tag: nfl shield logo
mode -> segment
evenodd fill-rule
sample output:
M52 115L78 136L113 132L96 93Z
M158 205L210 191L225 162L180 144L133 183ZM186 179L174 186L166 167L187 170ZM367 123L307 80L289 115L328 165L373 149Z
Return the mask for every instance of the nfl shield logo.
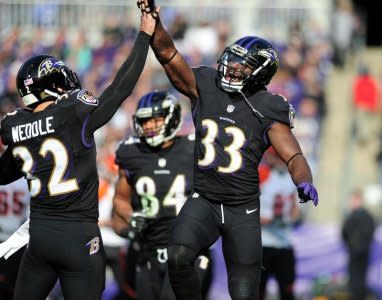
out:
M234 111L235 107L234 105L230 104L227 106L227 111L228 113L232 113Z
M165 158L160 158L158 161L158 166L163 168L164 167L166 166L167 162Z

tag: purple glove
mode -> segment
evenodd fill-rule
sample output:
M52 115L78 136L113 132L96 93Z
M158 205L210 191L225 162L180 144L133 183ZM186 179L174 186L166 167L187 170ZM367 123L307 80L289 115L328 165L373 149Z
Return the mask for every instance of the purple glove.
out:
M310 200L312 200L315 206L317 206L319 201L318 194L316 188L311 183L303 182L304 183L300 183L297 187L298 195L300 199L300 203L304 203Z

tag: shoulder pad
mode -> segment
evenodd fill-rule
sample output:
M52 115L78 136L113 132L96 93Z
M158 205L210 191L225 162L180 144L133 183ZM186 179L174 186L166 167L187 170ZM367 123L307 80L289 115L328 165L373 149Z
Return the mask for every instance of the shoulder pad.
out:
M215 73L217 72L216 69L213 68L205 65L201 65L195 68L192 68L192 70L196 73Z
M2 118L0 120L0 131L3 126L4 128L4 123L5 125L7 115L6 115L2 116Z
M20 111L20 109L10 112L3 116L1 120L0 121L0 134L1 140L4 145L8 145L10 142L10 138L9 140L11 128L10 130L10 128L15 119L15 117Z
M10 112L7 113L6 116L12 116L16 115L19 111L21 109L17 109L17 110Z
M115 164L122 168L127 168L127 163L125 163L131 159L129 159L134 152L135 153L134 147L133 145L140 143L140 139L132 136L120 142L120 143L117 149L115 159Z
M125 145L129 145L133 144L140 143L140 139L136 137L132 136L130 137L129 137L121 143L123 143Z
M117 150L116 149L117 156L121 154L122 153L124 153L127 147L134 144L140 143L140 139L136 137L132 136L129 137L124 140L121 140L118 144L116 148Z
M84 90L77 90L76 97L76 99L82 102L87 105L98 106L99 103L98 98L95 97L90 91ZM72 96L74 94L73 92Z
M193 71L196 76L201 76L205 77L206 76L210 76L210 77L215 79L215 76L217 72L217 70L213 68L203 65L200 66L196 68L192 68Z
M287 100L283 95L275 93L268 93L267 99L264 103L264 114L269 118L276 121L286 124L293 129L294 121L295 111L293 107Z
M270 99L271 99L273 104L277 107L282 108L286 107L287 103L288 105L289 103L286 97L283 95L279 93L270 93Z
M12 118L14 116L20 111L20 109L16 109L18 110L15 110L11 112L6 113L1 119L0 122L0 128L5 126L6 122Z
M206 70L204 69L209 69L212 67L205 65L198 65L200 66L196 67L196 69L199 69L204 70L202 69Z

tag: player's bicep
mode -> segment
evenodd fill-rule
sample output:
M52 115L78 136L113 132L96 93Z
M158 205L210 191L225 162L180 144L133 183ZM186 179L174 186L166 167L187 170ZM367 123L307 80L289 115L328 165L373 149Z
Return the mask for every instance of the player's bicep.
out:
M303 153L298 142L288 125L278 122L274 122L267 132L269 142L272 146L276 152L284 162L287 162L291 157L297 153Z

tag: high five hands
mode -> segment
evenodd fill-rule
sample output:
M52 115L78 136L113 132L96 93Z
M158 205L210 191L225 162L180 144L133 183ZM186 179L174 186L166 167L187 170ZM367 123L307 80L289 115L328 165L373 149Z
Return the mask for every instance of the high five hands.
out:
M152 0L138 0L137 5L140 8L141 12L141 18L140 31L146 32L147 34L152 35L153 35L159 14L160 7L156 7L154 1Z
M159 14L160 7L156 7L155 0L138 0L137 3L138 8L141 10L142 14L142 15L147 14L151 14L151 16L155 19L157 19L159 15L158 12Z

